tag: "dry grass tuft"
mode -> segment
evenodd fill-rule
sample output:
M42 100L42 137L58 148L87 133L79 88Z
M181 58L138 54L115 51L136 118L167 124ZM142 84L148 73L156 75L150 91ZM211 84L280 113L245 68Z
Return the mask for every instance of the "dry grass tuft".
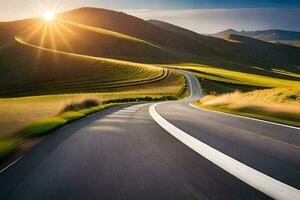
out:
M232 93L220 95L209 95L204 97L199 103L205 106L218 107L223 107L235 110L247 109L251 109L263 111L270 113L300 115L300 88L276 88L274 89L257 90L255 91L246 93L242 93L238 91Z

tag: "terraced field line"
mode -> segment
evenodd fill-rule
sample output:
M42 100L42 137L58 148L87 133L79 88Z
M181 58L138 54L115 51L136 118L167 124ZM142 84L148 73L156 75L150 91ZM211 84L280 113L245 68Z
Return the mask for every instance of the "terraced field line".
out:
M156 68L158 67L152 66L154 65L138 64L133 62L114 59L108 58L98 57L81 54L71 53L72 52L67 52L56 50L51 49L27 43L20 38L19 39L16 35L15 38L15 40L21 44L39 49L50 52L61 54L65 55L72 56L89 59L97 60L106 62L116 64L130 65L139 67L142 66Z

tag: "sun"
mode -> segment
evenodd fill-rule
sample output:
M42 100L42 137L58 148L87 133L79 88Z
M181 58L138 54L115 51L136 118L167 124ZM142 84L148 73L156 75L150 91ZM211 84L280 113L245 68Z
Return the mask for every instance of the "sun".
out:
M55 17L55 13L52 11L46 11L43 15L43 19L48 22L49 22L53 21Z

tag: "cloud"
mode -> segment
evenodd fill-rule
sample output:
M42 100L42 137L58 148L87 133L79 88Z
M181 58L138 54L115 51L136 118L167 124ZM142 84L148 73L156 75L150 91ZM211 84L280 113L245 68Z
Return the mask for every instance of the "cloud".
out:
M124 12L145 19L157 19L171 23L202 33L211 33L220 31L226 29L231 28L239 30L251 30L274 29L283 29L300 31L300 8L241 8L237 9L194 9L172 10L150 10L146 9L130 10L123 10Z

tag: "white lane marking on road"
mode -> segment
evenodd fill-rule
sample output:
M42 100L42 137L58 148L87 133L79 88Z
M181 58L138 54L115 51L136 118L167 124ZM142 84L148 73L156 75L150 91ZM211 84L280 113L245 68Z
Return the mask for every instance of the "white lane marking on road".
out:
M299 190L279 181L256 170L234 159L219 151L200 141L176 127L163 118L156 110L156 106L160 104L155 104L150 106L149 111L151 116L159 125L173 136L193 150L229 173L251 186L271 197L277 200L293 200L300 199L300 192Z
M191 103L190 102L190 106L191 106L199 110L201 110L217 113L225 115L227 115L239 118L247 119L255 121L257 121L273 125L281 126L286 128L297 129L295 130L300 130L300 127L298 127L282 124L274 122L267 121L265 120L257 119L249 117L241 116L233 114L221 112L220 111L216 111L202 108L200 108L196 106Z
M20 160L23 156L20 156L20 157L8 165L0 171L0 173L4 172L6 170L14 164Z

